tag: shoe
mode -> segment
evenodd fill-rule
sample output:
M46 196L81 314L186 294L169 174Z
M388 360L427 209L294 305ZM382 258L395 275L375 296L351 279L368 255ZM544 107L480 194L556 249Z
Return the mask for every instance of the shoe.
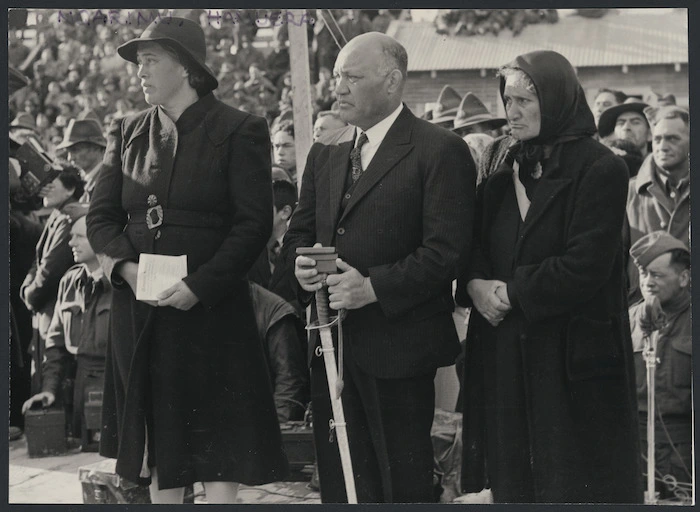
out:
M21 428L14 426L10 426L9 429L9 441L13 441L17 440L21 438L23 434L23 430Z

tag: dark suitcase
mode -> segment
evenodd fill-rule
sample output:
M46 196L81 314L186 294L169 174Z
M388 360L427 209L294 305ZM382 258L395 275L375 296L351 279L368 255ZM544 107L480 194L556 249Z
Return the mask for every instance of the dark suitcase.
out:
M313 466L315 462L315 451L313 439L313 431L311 427L307 425L302 421L291 421L280 425L282 435L282 439L289 463L291 472L304 470L307 466Z
M66 428L66 416L63 407L52 407L50 408L33 408L28 410L25 415L25 435L27 440L28 454L30 458L50 456L63 454L67 451Z

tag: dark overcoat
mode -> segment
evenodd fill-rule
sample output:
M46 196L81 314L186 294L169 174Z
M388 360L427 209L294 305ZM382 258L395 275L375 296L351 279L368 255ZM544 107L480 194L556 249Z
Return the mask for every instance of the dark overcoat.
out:
M464 444L462 482L465 492L479 492L488 482L487 424L490 414L505 414L501 403L488 403L493 396L502 396L487 386L517 386L523 389L527 422L514 428L526 429L526 446L515 448L529 454L529 466L534 479L533 494L537 502L639 502L641 498L641 477L632 350L624 284L622 233L628 177L624 162L591 138L586 137L555 146L532 198L532 203L514 242L512 273L508 280L509 295L514 292L514 307L496 330L473 308L468 331L464 389ZM490 229L513 186L513 171L508 167L498 167L499 161L491 161L485 165L495 171L478 186L475 246L467 279L459 281L458 303L470 305L464 288L470 278L500 278L493 275L490 233L502 237ZM488 359L495 343L510 343L522 368L522 381L513 382L508 375L495 376L493 370L498 364ZM512 139L497 140L494 145L507 145ZM489 154L504 155L492 148Z
M254 318L245 275L271 235L272 197L270 170L270 140L265 120L226 106L209 94L186 109L175 124L157 106L113 123L87 221L88 237L114 287L110 348L107 356L100 454L117 459L116 473L143 484L150 482L142 466L148 424L148 464L157 466L160 488L180 487L196 481L236 481L252 485L282 479L287 469L268 376ZM121 261L137 261L140 253L187 256L188 275L184 281L200 301L187 312L168 307L155 308L138 301L114 269ZM145 210L155 202L163 208L162 225L148 227Z

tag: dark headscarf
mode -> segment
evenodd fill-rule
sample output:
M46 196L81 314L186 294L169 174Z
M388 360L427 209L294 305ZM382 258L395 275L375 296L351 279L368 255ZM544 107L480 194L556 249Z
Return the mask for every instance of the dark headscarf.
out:
M519 142L511 148L510 152L519 163L522 169L531 173L543 158L545 145L555 146L568 141L591 136L597 132L593 115L588 105L583 88L579 82L573 67L565 57L553 51L543 50L528 53L517 57L504 67L520 69L528 75L534 84L540 105L541 121L540 133L537 137ZM500 89L502 100L505 86L505 78L501 76Z

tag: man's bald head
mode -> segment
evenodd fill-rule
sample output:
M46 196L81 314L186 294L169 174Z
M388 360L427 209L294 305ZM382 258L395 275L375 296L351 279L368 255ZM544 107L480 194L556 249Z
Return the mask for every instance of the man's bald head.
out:
M339 53L334 69L336 84L335 92L338 99L339 113L342 119L348 123L366 130L391 114L401 103L407 68L407 57L405 49L395 39L378 32L370 32L353 38Z
M348 42L346 46L340 52L339 57L344 52L358 52L359 54L372 55L376 57L379 65L378 72L381 74L387 74L394 69L398 69L401 73L404 82L407 77L407 69L408 59L406 50L400 43L393 38L380 32L369 32L358 36Z

